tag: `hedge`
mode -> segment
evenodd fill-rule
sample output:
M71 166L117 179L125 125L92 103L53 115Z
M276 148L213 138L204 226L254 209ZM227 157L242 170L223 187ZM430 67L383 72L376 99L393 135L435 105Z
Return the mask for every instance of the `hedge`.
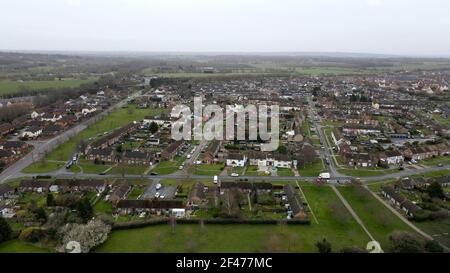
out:
M176 224L199 224L203 220L203 224L223 224L221 225L230 224L256 224L254 225L263 224L278 224L281 222L292 225L309 225L311 220L307 219L299 220L294 219L288 220L261 219L237 219L229 218L231 219L218 218L213 219L176 219ZM113 224L112 229L115 230L139 228L148 226L165 224L169 224L170 219L167 218L163 219L154 219L143 221L136 221L124 223L117 223Z

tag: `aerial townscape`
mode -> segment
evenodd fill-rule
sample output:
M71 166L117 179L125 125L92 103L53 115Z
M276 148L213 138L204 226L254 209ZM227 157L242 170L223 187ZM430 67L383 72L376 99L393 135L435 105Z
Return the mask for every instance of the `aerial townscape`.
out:
M439 58L405 58L382 56L301 55L166 55L112 56L75 54L2 52L0 56L0 242L0 252L68 252L70 241L80 242L80 252L370 252L367 243L375 240L379 252L447 252L450 247L449 227L450 187L450 60ZM194 98L201 98L203 106L275 105L279 107L279 143L276 150L267 151L262 148L267 139L173 139L172 128L179 118L172 110L176 105L194 106ZM251 128L250 119L247 115L244 124L236 124L248 135ZM205 125L211 117L202 117L201 125Z
M342 271L446 272L450 249L450 1L434 0L21 0L0 1L0 269L30 272L34 270L88 272L260 272L323 271L331 273Z

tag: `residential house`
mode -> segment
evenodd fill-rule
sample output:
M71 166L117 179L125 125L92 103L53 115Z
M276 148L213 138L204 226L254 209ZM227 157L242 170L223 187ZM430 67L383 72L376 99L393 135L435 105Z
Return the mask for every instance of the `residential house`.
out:
M43 129L42 127L38 127L34 126L27 129L22 132L22 137L25 138L36 138L42 134Z
M121 200L125 199L132 187L130 183L126 182L124 182L115 187L115 188L112 193L111 192L110 199L111 203L116 204Z
M394 206L398 207L404 211L406 215L411 216L413 216L421 209L414 204L410 201L401 196L400 194L396 192L394 188L390 186L385 186L381 188L381 192Z
M387 150L378 154L380 155L378 156L381 162L390 165L396 165L401 164L404 162L404 158L402 154L398 151L394 150Z
M150 153L138 151L125 151L121 159L122 162L131 165L152 165L154 158Z
M163 150L161 156L163 160L172 160L174 156L175 156L182 147L182 144L185 143L181 140L177 141L175 141L170 144L167 148Z
M209 164L216 163L218 162L217 156L221 145L221 141L217 140L213 140L208 146L205 152L204 157L204 161Z
M297 219L303 219L307 218L307 215L305 211L303 203L297 190L290 184L283 186L283 190L286 196L291 214L292 218Z
M30 146L30 145L23 141L7 141L1 144L0 145L0 149L11 151L17 154L22 154L26 152Z
M15 161L17 158L15 153L11 151L7 150L0 150L0 162L2 162L7 165Z
M8 199L14 192L14 189L8 185L4 184L1 184L0 187L0 200L4 199Z
M15 130L14 126L11 125L13 124L7 123L1 123L0 126L0 136L4 136L7 135Z
M97 159L99 161L112 163L115 162L115 153L113 149L111 148L105 148L103 149L95 149L89 150L89 151L86 156L86 159L93 161L94 161Z
M244 167L247 161L247 158L245 154L241 153L230 153L227 158L226 161L226 166L233 167Z

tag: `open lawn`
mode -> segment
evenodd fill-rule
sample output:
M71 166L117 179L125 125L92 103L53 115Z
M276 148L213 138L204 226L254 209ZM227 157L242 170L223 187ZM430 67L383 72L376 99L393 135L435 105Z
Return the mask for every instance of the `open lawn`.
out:
M341 168L337 171L343 174L348 176L359 177L364 177L377 176L382 175L396 173L400 171L397 169L381 169L383 168L376 169L366 168L368 169L363 168L353 169L345 168Z
M46 173L48 172L57 170L64 167L66 163L62 162L61 162L41 161L38 161L28 166L21 171L24 173Z
M436 166L439 164L447 165L450 164L450 156L440 156L435 158L419 161L418 164L428 166Z
M421 174L413 175L411 176L414 177L421 177L428 178L440 176L448 175L450 174L450 170L444 169L440 170L439 170L427 172Z
M215 175L219 175L223 168L224 168L224 164L203 164L199 165L196 165L195 167L194 174L197 175L211 175L211 176Z
M103 200L99 200L94 206L94 212L99 213L103 213L110 214L113 212L113 208L111 204L111 203L108 202Z
M144 173L148 168L148 166L140 166L124 165L120 165L112 168L108 173L109 174L124 174L122 173L133 175L143 175Z
M294 172L291 169L287 168L277 168L277 175L280 176L294 176Z
M325 166L323 164L321 159L318 159L313 163L309 165L299 167L299 172L300 176L317 176L322 172L326 170Z
M368 190L359 186L346 186L342 187L338 187L338 189L364 223L369 231L381 245L384 251L387 251L389 246L388 237L393 231L400 230L411 232L414 232L386 207L372 196Z
M151 171L152 172L163 175L167 174L171 174L177 171L178 170L180 165L184 162L185 158L186 157L175 157L173 160L169 161L164 161L157 164Z
M47 253L50 252L46 249L35 246L21 241L17 239L13 240L12 240L2 243L0 243L0 253Z
M81 80L83 79L75 79L71 78L69 79L56 80L42 81L33 81L19 82L15 81L5 80L0 81L0 95L11 94L18 92L22 89L30 89L34 90L56 88L54 89L61 88L66 88L77 87L84 83L94 82L97 78L92 78Z
M72 172L73 168L75 170L74 172L78 172L74 168L74 167L78 167L78 169L83 171L83 173L94 174L99 174L107 170L112 167L112 165L94 164L93 162L82 160L81 162L81 160L77 163L78 164L70 169Z
M446 246L450 248L450 219L445 219L443 220L428 221L422 222L414 222L415 225L422 230L433 237L433 238Z

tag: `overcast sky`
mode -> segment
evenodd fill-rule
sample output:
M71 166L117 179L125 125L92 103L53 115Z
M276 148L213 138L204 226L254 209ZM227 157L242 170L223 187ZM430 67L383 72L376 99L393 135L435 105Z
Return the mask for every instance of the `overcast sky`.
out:
M450 1L446 0L38 0L0 0L0 49L18 50L125 51L236 51L278 52L282 51L297 52L350 52L413 55L441 55L450 56Z

